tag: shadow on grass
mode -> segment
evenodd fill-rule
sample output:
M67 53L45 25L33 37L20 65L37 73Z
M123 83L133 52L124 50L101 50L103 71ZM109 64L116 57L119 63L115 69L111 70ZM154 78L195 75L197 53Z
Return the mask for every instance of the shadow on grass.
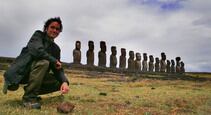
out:
M56 107L57 105L64 101L64 96L60 95L56 95L58 96L48 96L44 98L42 98L42 100L40 102L42 106ZM3 103L3 105L4 105L8 106L12 108L16 108L23 107L23 103L22 99L15 99L13 100L8 100Z

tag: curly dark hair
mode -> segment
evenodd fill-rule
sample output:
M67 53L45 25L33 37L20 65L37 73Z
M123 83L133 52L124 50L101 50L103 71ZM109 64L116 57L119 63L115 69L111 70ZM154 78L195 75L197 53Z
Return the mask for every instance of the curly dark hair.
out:
M61 17L54 17L56 18L51 18L46 21L43 28L43 31L45 31L52 22L58 22L60 25L60 32L62 32L63 28L62 22L60 18Z

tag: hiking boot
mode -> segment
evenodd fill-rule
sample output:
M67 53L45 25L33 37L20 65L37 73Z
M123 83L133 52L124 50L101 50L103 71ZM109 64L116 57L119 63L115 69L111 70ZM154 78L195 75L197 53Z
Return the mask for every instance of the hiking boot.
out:
M39 96L37 96L36 98L36 102L37 100L38 102L42 100L43 99Z
M35 102L31 101L23 101L23 106L30 109L41 109L41 104L39 102L33 101Z
M8 88L7 89L11 91L15 91L19 88L19 84L11 84L13 85L8 85Z

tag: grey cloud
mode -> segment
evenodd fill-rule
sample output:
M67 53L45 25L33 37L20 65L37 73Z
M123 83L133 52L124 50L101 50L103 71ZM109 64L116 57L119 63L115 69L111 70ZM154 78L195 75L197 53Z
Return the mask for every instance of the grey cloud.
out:
M211 17L203 17L205 18L201 18L199 19L194 21L193 24L199 26L201 25L207 27L211 28Z

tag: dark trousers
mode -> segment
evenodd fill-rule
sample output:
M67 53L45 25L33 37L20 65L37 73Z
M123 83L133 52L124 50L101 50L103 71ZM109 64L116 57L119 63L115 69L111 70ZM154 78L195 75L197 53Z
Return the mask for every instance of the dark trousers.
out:
M32 63L31 70L29 76L28 84L24 87L24 91L23 99L26 100L36 99L38 96L39 95L45 94L57 91L60 89L61 83L55 79L53 73L49 73L49 61L45 60L38 60L40 61L35 61Z

